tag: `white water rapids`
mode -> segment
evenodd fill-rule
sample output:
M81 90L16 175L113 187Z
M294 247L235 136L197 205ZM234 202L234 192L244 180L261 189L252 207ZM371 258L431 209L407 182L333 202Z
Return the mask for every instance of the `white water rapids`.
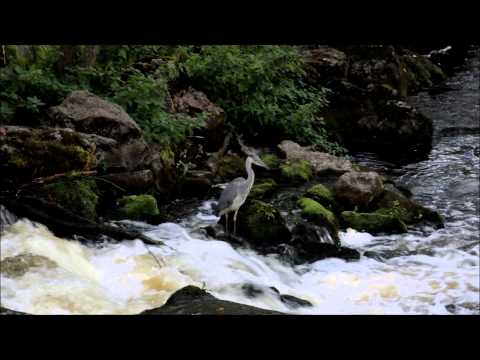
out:
M34 314L133 314L162 305L174 291L189 284L204 287L218 298L288 313L305 314L448 314L445 305L453 303L478 303L479 288L478 283L479 274L478 245L471 254L446 248L444 254L397 257L383 262L363 257L358 262L348 262L338 259L325 259L312 264L293 267L283 263L274 257L258 255L252 251L234 249L227 243L205 238L183 226L171 223L162 224L146 232L149 236L163 241L171 247L150 246L151 251L164 261L164 265L160 269L141 241L127 241L117 244L107 244L101 248L83 246L79 242L65 240L55 237L43 226L21 219L6 229L1 239L1 259L27 253L42 256L51 260L55 265L31 267L23 276L11 278L1 274L1 301L3 307ZM274 293L267 291L255 298L247 298L241 288L244 283L255 284L266 289L272 285L282 293L296 296L312 302L315 306L292 310L278 300ZM341 234L342 243L360 249L370 246L380 239L350 230ZM216 218L208 214L212 202L206 202L195 217L187 221L192 224L215 222ZM401 240L406 248L416 241L415 236L406 236ZM432 243L441 238L441 232L436 232L426 239Z

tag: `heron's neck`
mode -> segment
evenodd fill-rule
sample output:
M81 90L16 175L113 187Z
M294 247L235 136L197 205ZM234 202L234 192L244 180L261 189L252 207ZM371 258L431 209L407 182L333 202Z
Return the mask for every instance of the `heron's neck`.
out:
M251 159L247 158L246 163L246 170L248 175L247 180L247 184L248 182L249 186L252 186L255 176L254 172L252 168L252 163Z

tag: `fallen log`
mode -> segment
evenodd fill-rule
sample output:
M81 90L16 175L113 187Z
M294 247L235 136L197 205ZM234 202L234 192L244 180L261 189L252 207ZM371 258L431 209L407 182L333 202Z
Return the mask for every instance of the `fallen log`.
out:
M165 245L160 241L154 240L136 231L129 230L105 224L100 224L77 215L71 212L55 203L31 196L20 196L16 198L11 198L4 196L0 196L0 203L4 206L18 217L25 217L33 221L41 223L47 226L56 236L70 238L74 235L79 235L93 241L102 241L101 236L102 234L117 240L128 240L141 239L145 244L158 245Z

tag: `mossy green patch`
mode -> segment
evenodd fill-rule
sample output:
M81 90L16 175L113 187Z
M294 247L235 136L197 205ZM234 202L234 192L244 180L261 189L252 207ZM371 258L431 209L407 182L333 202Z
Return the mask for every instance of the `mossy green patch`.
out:
M126 219L142 221L143 220L147 220L154 216L159 214L159 212L156 199L151 195L147 195L136 195L126 196L122 197L119 201L120 206L117 211L117 215L122 218Z
M265 178L267 179L259 179L253 186L250 192L249 197L254 199L258 199L263 198L267 196L273 192L278 186L274 179L269 178Z
M277 209L270 204L257 200L253 200L247 202L240 210L238 214L238 221L237 226L240 233L249 239L253 241L266 244L279 243L287 241L290 239L291 235L285 220Z
M288 161L280 166L281 175L283 180L287 182L295 183L299 183L308 181L312 178L313 174L312 167L308 161L303 160L299 161L290 162Z
M316 184L307 190L306 197L310 198L316 201L330 210L335 211L338 207L335 200L333 192L328 188L322 184Z
M245 171L245 160L239 156L235 155L224 155L220 160L218 166L217 175L222 179L227 180L231 180L237 177L244 175Z
M95 180L89 179L80 179L76 180L70 179L65 180L42 186L40 190L41 194L50 200L60 205L73 213L94 221L97 215L96 210L99 198L97 194L98 191Z
M372 234L385 233L403 233L407 232L407 228L404 222L403 222L397 217L380 213L359 213L352 211L345 211L341 213L341 218L346 227L360 231L364 231Z
M32 137L22 141L16 149L2 154L3 162L3 166L7 172L16 172L16 175L30 177L37 177L69 172L74 170L83 171L91 170L96 164L95 149L85 149L81 146L75 143L69 143L66 141L57 141L49 139L43 139L36 137Z
M328 224L336 228L338 227L338 222L334 213L327 209L322 205L316 201L309 198L303 197L298 200L297 204L302 210L302 216L319 224L320 225Z

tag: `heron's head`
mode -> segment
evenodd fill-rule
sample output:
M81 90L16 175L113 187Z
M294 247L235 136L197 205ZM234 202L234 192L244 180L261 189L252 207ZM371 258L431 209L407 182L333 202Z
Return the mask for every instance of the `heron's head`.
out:
M269 169L269 168L261 159L256 153L252 153L248 156L252 159L252 163L256 165L264 168Z

